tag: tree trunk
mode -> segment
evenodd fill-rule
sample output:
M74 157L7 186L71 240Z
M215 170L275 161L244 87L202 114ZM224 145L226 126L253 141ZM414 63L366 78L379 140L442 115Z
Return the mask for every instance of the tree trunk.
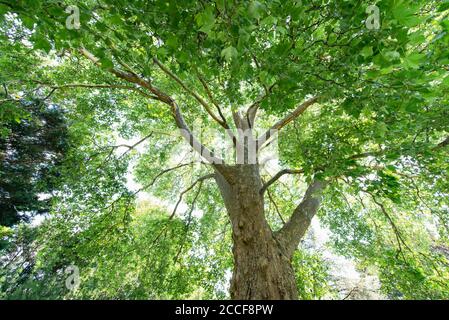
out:
M291 262L291 254L287 252L275 237L265 218L263 197L260 193L262 183L260 178L258 165L246 165L226 166L226 178L218 173L216 179L232 224L234 267L230 291L231 299L297 299L296 281Z

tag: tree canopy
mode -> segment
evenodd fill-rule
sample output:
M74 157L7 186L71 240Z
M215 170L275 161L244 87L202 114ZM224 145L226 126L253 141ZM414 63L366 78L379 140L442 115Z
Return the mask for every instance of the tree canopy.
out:
M256 130L259 149L271 145L265 132L271 129L279 131L276 164L259 163L262 188L256 191L265 199L265 217L273 234L295 234L295 240L288 243L295 252L292 258L299 298L312 299L330 295L326 263L319 253L308 250L296 235L306 233L314 213L305 220L303 212L316 202L308 202L308 196L322 184L322 201L315 218L330 231L329 245L334 252L356 261L358 268L378 275L382 293L393 299L436 299L449 297L448 133L449 115L449 2L421 0L339 1L318 0L290 1L263 0L255 1L220 0L212 1L62 1L0 1L1 44L0 48L1 82L21 99L18 105L1 100L2 135L10 135L6 121L26 119L25 112L29 106L57 106L63 110L67 128L62 129L58 121L43 138L49 144L62 137L54 130L67 130L68 150L58 166L57 191L52 201L50 217L37 227L24 226L0 230L7 245L1 262L7 266L0 276L3 297L44 297L51 289L55 297L120 298L225 298L231 270L235 262L231 254L236 228L220 187L211 179L235 164L227 153L223 164L211 164L194 151L215 150L214 157L222 157L215 131L235 146L239 128ZM81 285L75 292L64 288L65 268L71 264L80 267ZM136 206L136 199L146 191L159 205ZM182 129L199 139L192 149L176 129ZM29 158L39 161L32 150L24 150ZM140 186L129 187L130 174ZM294 228L296 221L303 221L302 229ZM33 91L33 101L22 96Z

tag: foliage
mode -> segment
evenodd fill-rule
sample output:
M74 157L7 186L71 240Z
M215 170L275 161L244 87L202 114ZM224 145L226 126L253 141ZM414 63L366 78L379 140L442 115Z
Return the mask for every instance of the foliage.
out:
M36 54L29 54L27 47L18 41L22 37L26 37L28 33L20 28L14 31L14 24L7 22L0 27L4 31L0 36L0 62L2 91L0 97L0 226L11 226L22 220L27 220L38 214L46 213L50 210L51 196L57 189L56 179L58 174L57 168L68 148L67 125L63 110L58 105L49 103L35 93L40 90L36 83L28 88L22 85L22 79L31 75L39 75L39 68L34 68L43 62Z
M11 132L7 137L0 139L0 151L2 155L0 167L0 225L10 226L22 219L28 219L34 215L49 212L52 191L56 188L55 179L58 173L57 166L67 149L66 125L60 110L55 106L47 106L39 101L23 101L21 109L27 112L27 118L19 120L19 122L13 122L5 127ZM48 199L40 199L40 194L47 195ZM27 214L20 216L20 211Z
M299 299L307 300L322 299L333 293L329 284L329 277L330 279L328 264L318 253L308 252L304 249L300 249L295 254L293 258L293 265L296 271L296 275Z
M447 148L448 144L449 26L447 1L411 0L347 1L310 0L302 1L261 0L257 1L137 1L85 0L76 2L80 12L80 29L66 27L67 7L73 1L4 1L0 2L1 25L0 65L6 70L0 79L13 92L30 92L39 84L36 96L63 108L71 147L59 168L61 189L53 201L50 219L35 229L26 226L1 230L2 241L8 243L6 258L23 246L38 245L35 256L22 256L22 263L7 269L1 280L4 297L112 298L227 298L226 286L232 266L230 229L218 189L207 180L194 184L198 177L211 173L210 167L198 161L174 131L173 110L153 96L156 88L166 92L181 106L186 123L218 130L224 123L235 130L231 118L255 103L259 108L256 130L262 132L312 96L318 100L298 117L281 128L279 142L280 166L301 170L301 179L284 177L271 186L266 196L267 221L276 232L297 205L306 185L315 178L330 181L319 217L331 231L333 250L356 261L360 269L375 268L386 296L397 299L448 298L448 175ZM327 270L319 255L298 250L294 258L301 299L321 298L327 294ZM79 265L84 283L76 293L65 290L63 268L72 263ZM19 104L4 103L0 110L2 127L26 116ZM147 190L168 208L151 208L140 213L134 206L137 195ZM380 9L380 29L366 28L367 7L374 4ZM149 244L167 223L171 227L155 247ZM132 191L127 184L131 171L142 188ZM204 133L201 143L214 147L213 138ZM263 178L266 182L274 173L264 166ZM2 128L3 137L12 132ZM121 140L137 141L135 146ZM219 114L220 122L210 116ZM177 212L171 210L180 202Z

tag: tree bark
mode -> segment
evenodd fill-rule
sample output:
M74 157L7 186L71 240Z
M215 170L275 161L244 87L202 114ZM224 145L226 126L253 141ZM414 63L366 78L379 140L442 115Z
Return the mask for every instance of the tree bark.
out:
M215 176L232 224L234 268L230 291L232 299L297 299L296 281L291 262L293 253L309 225L319 205L319 194L325 185L317 181L310 185L301 204L296 208L289 221L280 231L274 235L265 218L264 207L264 191L268 186L263 187L260 177L258 164L224 165L222 159L217 157L193 136L184 118L180 108L173 98L153 85L151 81L136 74L125 65L126 72L115 68L108 69L112 74L143 89L148 90L151 94L138 90L137 91L148 98L157 100L169 106L177 127L181 130L181 134L192 147L196 151L211 164L216 172ZM237 141L235 136L231 133L234 145L239 150L243 149L243 153L238 154L238 163L250 163L257 162L257 150L265 144L271 136L271 130L279 130L299 116L310 106L316 102L319 97L314 97L301 104L283 119L274 124L270 130L255 142L252 133L247 138L243 135L253 127L258 105L251 106L245 117L236 112L233 113L234 122L243 141ZM219 119L211 110L207 102L155 58L155 63L172 79L197 100L206 110L213 119L226 129L230 128L223 117ZM97 65L101 65L100 60L85 49L80 49L80 53ZM249 152L254 141L256 154Z
M301 202L294 211L288 222L274 234L265 218L263 185L260 176L258 163L232 166L220 165L216 173L215 178L219 188L232 225L234 267L230 290L231 299L247 300L256 299L271 300L298 299L298 294L294 270L291 263L293 254L310 224L313 217L317 211L321 200L321 193L327 183L320 181L313 181L309 186Z
M234 267L230 291L231 299L297 299L296 281L291 262L291 256L285 254L285 251L274 236L265 218L263 196L259 192L262 187L258 165L238 165L231 167L226 167L226 178L218 173L216 179L232 224Z

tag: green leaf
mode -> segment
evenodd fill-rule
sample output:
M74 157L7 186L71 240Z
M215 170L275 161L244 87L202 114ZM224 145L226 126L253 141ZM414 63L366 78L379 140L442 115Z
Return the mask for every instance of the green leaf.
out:
M105 58L100 59L100 61L99 61L101 65L101 67L105 69L109 69L114 67L114 65L111 59L107 57L103 57Z
M385 59L389 61L394 61L399 59L400 58L400 54L396 51L383 51L382 54Z
M381 122L377 124L376 131L377 136L384 138L388 130L388 129L387 125L383 122Z
M414 69L418 68L421 63L424 62L426 57L425 54L417 53L413 53L409 55L404 59L404 65L410 68Z
M373 55L373 47L371 46L366 46L361 50L360 54L364 57L367 58Z
M171 36L170 35L166 41L166 45L172 49L177 49L178 47L178 40L176 36L172 35Z
M402 3L394 8L393 11L393 15L398 22L408 27L413 27L417 25L422 22L425 18L426 17L421 17L417 15L416 14L419 8L418 6L414 6L410 4L404 3Z
M199 30L205 33L210 33L215 23L215 16L212 7L207 7L206 10L200 13L195 16L195 20L197 24L200 28Z
M448 10L449 8L449 2L448 0L444 0L442 4L438 7L438 12L442 12Z
M258 19L261 15L263 11L263 5L258 1L252 1L249 6L248 9L249 16L253 18Z
M238 56L238 52L236 48L232 46L229 46L221 51L221 56L225 58L225 60L230 61L234 59Z
M52 47L50 42L44 37L38 37L35 41L34 49L41 49L48 53L51 49Z
M392 66L388 66L390 67L383 68L380 70L380 74L384 75L392 73L394 71L394 67Z
M277 18L272 16L267 16L267 17L263 19L260 23L261 25L266 27L270 27L274 26L277 22Z
M449 87L449 76L446 76L442 81L442 85L447 86L445 87Z

